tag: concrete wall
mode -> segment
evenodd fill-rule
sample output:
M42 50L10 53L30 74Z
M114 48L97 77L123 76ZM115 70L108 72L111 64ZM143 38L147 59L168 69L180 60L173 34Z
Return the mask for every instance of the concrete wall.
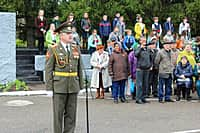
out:
M8 82L13 81L16 79L16 14L14 13L8 13L0 12L0 82L1 84L4 83Z

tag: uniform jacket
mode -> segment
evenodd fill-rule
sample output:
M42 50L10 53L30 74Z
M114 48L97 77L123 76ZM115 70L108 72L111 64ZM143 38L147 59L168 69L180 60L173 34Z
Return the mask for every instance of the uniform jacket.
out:
M171 56L171 51L168 51L168 53L165 49L161 49L158 53L155 59L155 64L159 65L159 74L172 74L173 72L174 67L172 63Z
M36 36L39 37L43 37L44 35L42 31L40 30L42 29L47 30L47 26L48 27L46 18L44 17L42 21L39 16L38 18L37 16L37 18L35 18L35 22L36 32Z
M110 57L109 60L109 74L112 78L112 81L119 81L124 79L128 79L129 68L128 57L126 53L124 52L118 52L114 51Z
M99 25L99 29L100 35L101 37L105 36L109 36L109 35L111 31L111 25L109 21L101 21Z
M95 51L92 55L90 62L93 67L93 71L91 81L91 87L95 88L99 88L99 72L102 72L103 87L106 88L112 85L112 81L110 75L109 77L108 69L109 57L108 52L104 51L100 57L98 51ZM100 65L104 68L101 70L100 71L97 67L96 69L97 65Z
M79 48L75 43L75 45L73 44L70 45L70 54L67 53L61 43L57 44L59 45L50 46L48 50L46 56L45 77L46 75L46 88L49 90L53 90L53 92L58 93L78 93L80 89L84 88L83 87L83 68L82 61ZM76 72L79 74L76 76L70 76L66 77L62 76L57 76L53 73L55 72L68 73Z

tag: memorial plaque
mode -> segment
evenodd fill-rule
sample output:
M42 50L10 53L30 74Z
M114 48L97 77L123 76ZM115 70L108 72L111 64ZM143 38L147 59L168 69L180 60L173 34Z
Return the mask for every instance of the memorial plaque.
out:
M14 81L16 78L16 14L14 13L0 12L0 50L0 84L4 84L5 83Z
M44 71L45 69L45 62L46 60L45 55L36 55L35 58L35 71Z

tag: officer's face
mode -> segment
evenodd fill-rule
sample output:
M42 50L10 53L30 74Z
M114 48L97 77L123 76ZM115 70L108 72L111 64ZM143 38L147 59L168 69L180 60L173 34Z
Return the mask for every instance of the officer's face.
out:
M68 32L70 33L61 33L61 41L65 43L72 43L73 41L73 36L72 32Z

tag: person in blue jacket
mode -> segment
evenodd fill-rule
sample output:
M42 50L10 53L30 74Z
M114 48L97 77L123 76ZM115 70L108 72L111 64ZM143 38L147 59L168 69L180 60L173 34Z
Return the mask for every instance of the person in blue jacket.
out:
M170 30L173 34L174 30L174 26L172 22L171 21L171 17L168 17L166 20L166 21L163 26L164 26L164 34L168 33L166 32Z
M187 97L187 100L191 100L189 98L190 90L192 87L192 83L193 83L192 79L193 73L192 66L189 62L186 56L183 56L177 65L175 71L175 75L177 79L177 96L176 100L178 101L180 100L181 90L182 92L183 98ZM186 96L185 94L186 91Z
M127 30L127 34L124 39L123 44L123 48L127 53L128 55L133 49L133 47L135 43L135 39L133 35L132 36L132 31L131 30Z
M118 23L120 17L120 13L117 13L116 12L115 17L112 22L112 27L114 31L114 27L115 28L117 23Z
M104 45L104 49L108 48L107 47L107 41L109 37L109 35L111 32L111 24L108 20L108 18L106 14L105 16L104 14L103 19L99 24L99 30L100 36L102 40L102 44Z

